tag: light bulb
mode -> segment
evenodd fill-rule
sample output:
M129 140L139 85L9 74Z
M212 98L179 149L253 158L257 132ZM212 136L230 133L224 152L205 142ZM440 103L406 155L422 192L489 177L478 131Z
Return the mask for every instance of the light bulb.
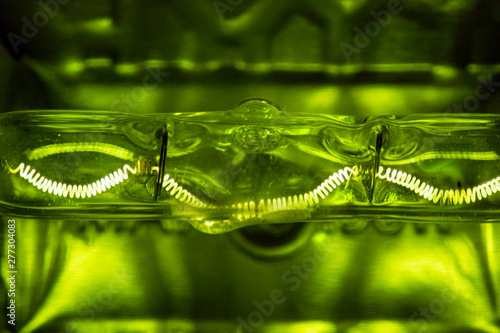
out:
M0 115L0 156L3 168L0 172L0 210L11 215L54 218L145 219L170 219L187 221L199 230L209 233L221 233L252 224L331 220L354 218L425 222L499 222L500 183L498 115L422 115L399 117L357 117L284 113L265 100L248 100L232 111L136 115L112 112L58 111L19 111Z

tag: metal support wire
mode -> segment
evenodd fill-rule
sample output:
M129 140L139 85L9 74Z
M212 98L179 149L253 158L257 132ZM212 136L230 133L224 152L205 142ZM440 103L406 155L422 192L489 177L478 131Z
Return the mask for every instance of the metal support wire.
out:
M167 156L168 138L168 132L165 132L162 139L159 164L158 177L155 192L155 201L157 201L157 199L161 192L161 189L163 185L163 180L165 173L165 168Z

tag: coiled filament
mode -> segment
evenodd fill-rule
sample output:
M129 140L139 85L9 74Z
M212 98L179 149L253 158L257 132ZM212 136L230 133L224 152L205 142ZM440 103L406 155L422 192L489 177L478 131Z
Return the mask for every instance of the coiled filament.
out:
M99 142L69 142L71 143L66 143L46 145L35 149L27 153L29 160L37 160L51 155L64 153L85 152L96 152L106 154L120 159L133 161L133 153L127 149L111 144Z
M210 206L208 205L191 193L178 184L173 178L172 179L168 173L164 177L162 185L170 195L181 202L196 208L206 208Z
M387 168L384 175L384 167L380 166L377 177L407 188L424 198L435 203L439 202L444 205L449 204L456 205L465 203L469 204L488 197L500 190L500 176L480 185L470 188L465 189L445 190L436 188L407 173L395 169Z
M62 197L79 198L89 198L102 193L123 182L129 178L129 172L138 175L151 175L154 171L158 172L158 167L152 166L151 161L143 159L134 159L134 169L127 164L117 170L94 182L89 184L81 185L68 184L51 180L42 175L29 165L22 163L15 169L9 167L9 171L14 174L19 173L21 177L25 179L36 188L44 192ZM203 208L210 207L208 205L178 184L176 181L167 174L164 178L163 187L176 199L181 202L194 207Z
M357 166L351 167L346 167L335 172L319 185L318 187L311 191L297 195L277 198L260 199L258 206L254 201L234 204L231 207L237 211L232 215L241 220L245 220L249 218L258 217L262 217L267 214L283 211L302 210L311 209L323 199L324 199L340 185L350 179L351 175L357 175L358 171Z
M140 159L134 159L134 168L127 164L92 183L82 185L68 184L51 180L43 176L30 166L22 163L15 169L8 168L11 173L17 173L35 187L44 192L63 197L78 198L88 198L102 193L123 182L129 178L129 173L140 175L151 175L154 171L158 172L158 166L152 166L151 161ZM267 214L284 211L295 211L311 209L332 193L336 188L350 179L352 175L357 175L362 171L359 166L341 168L332 174L313 190L301 194L276 198L261 199L257 201L242 202L231 205L234 215L243 220L253 217L261 217ZM378 179L384 180L406 188L427 200L444 205L457 205L474 203L484 199L500 191L500 176L474 187L465 189L450 189L446 190L435 187L408 173L396 169L380 167L376 175ZM206 203L178 184L170 175L166 174L163 179L162 186L170 195L180 202L196 208L215 208L215 206ZM49 155L49 150L40 150L31 153L33 159ZM124 151L118 155L129 158ZM57 148L61 151L66 150L66 146Z
M92 183L84 185L70 185L48 179L41 175L28 165L22 163L15 169L8 168L11 173L19 173L21 177L27 180L34 186L40 190L59 196L74 198L72 197L81 198L96 196L117 185L128 179L128 171L134 174L137 172L133 168L126 164L124 167L119 169Z
M404 159L399 159L393 160L389 159L385 161L386 164L395 165L403 165L415 163L420 162L427 160L444 159L452 159L475 160L482 160L491 161L500 159L500 156L496 152L492 151L479 152L459 151L450 151L448 152L429 152L423 153L418 156L410 158Z

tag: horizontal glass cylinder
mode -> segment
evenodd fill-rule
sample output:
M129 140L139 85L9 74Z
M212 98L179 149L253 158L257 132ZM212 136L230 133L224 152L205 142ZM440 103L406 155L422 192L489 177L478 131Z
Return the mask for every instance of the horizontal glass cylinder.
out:
M24 216L113 219L118 218L184 220L206 233L221 233L251 224L302 221L329 221L337 219L355 218L424 222L499 222L500 194L499 137L499 115L431 115L359 117L287 113L262 100L251 100L230 111L181 114L150 114L136 115L112 112L60 111L20 111L0 115L0 155L2 166L0 173L0 209L5 213Z

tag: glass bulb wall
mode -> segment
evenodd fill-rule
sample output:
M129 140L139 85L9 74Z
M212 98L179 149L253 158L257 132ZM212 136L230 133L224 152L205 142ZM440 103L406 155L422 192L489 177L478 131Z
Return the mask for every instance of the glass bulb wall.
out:
M353 217L402 221L433 222L496 222L500 220L500 167L498 162L500 149L500 117L495 115L431 115L359 117L317 115L283 112L266 100L249 100L230 111L139 115L111 112L58 111L26 111L6 113L0 116L0 146L1 170L0 209L11 214L27 216L98 218L178 219L187 221L199 230L209 233L221 233L252 224L300 221L328 221Z

